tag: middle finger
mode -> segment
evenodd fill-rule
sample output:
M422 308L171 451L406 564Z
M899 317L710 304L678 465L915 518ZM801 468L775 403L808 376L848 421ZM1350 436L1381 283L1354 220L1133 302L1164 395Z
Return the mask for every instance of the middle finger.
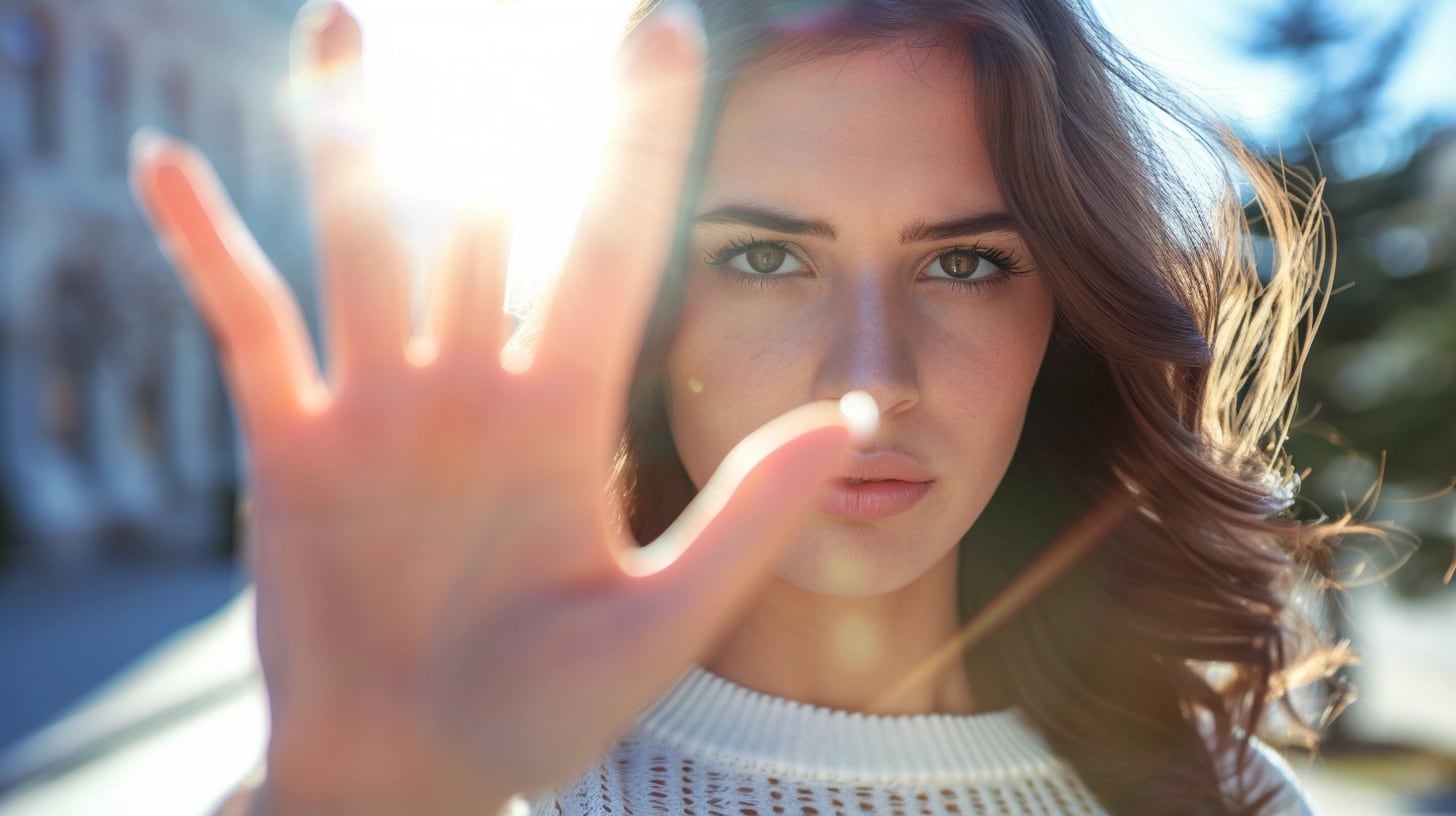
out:
M509 324L503 311L506 263L508 259L511 230L509 218L500 212L468 215L454 231L439 262L434 267L430 282L430 333L439 357L450 359L497 359L505 339L501 334Z

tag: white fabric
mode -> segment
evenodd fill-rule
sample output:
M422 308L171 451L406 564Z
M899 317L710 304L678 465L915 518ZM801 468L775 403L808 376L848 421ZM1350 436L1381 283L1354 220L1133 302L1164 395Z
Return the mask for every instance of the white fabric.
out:
M1018 712L1012 710L975 715L867 716L820 708L751 691L701 669L695 669L638 720L636 726L608 754L574 782L532 802L532 813L542 816L680 814L703 816L776 816L786 814L919 816L999 814L1006 816L1080 816L1104 813L1070 767L1055 755Z
M516 797L501 808L497 816L628 816L654 814L693 816L938 816L942 814L1014 816L1075 816L1104 813L1067 763L1054 756L1038 733L1014 710L978 715L873 717L819 708L751 691L696 668L640 718L631 731L577 780L530 801ZM1253 760L1239 779L1225 780L1231 795L1241 782L1259 789L1272 782L1284 789L1272 816L1315 816L1287 763L1269 747L1255 740ZM242 813L261 780L260 772L214 814Z

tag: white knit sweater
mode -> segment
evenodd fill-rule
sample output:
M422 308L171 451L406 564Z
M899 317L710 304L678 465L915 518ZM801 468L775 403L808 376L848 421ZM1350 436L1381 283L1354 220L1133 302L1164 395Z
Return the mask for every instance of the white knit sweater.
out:
M645 816L652 813L691 816L922 816L992 814L1008 816L1055 816L1105 813L1073 770L1050 750L1040 735L1015 710L973 715L868 716L820 708L752 691L701 669L695 669L640 718L633 729L579 779L531 802L532 816ZM1290 814L1309 813L1291 785ZM1272 758L1276 772L1287 774L1287 767Z
M680 814L734 816L903 814L1012 814L1030 816L1103 813L1075 774L1014 711L965 716L867 716L820 708L751 691L701 669L695 669L649 710L615 748L578 780L533 803L532 813L540 816Z

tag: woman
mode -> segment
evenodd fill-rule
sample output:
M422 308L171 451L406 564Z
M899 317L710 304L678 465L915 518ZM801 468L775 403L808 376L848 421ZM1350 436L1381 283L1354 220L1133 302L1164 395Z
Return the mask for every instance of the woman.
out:
M318 373L296 306L229 209L201 159L179 145L154 140L139 147L134 183L216 336L249 442L260 645L274 726L255 812L482 813L526 791L540 813L1297 813L1303 806L1286 775L1249 740L1301 651L1284 600L1302 556L1317 551L1321 533L1275 516L1290 504L1290 469L1279 453L1300 350L1297 328L1320 272L1318 208L1301 221L1265 172L1248 163L1274 238L1274 282L1260 295L1237 202L1223 201L1215 218L1163 157L1132 101L1153 91L1082 9L1063 0L850 0L828 3L711 0L698 21L680 4L651 13L625 45L623 121L549 307L530 325L534 356L502 366L501 273L508 236L499 218L467 225L436 276L425 342L410 341L406 262L371 172L368 138L333 121L357 95L358 27L337 5L307 17L316 70L334 76L311 148L328 336L328 383ZM845 416L870 404L868 424Z

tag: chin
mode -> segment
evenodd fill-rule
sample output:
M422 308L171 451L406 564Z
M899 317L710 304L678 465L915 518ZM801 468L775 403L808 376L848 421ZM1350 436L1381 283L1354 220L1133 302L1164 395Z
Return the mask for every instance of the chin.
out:
M926 574L956 548L959 537L945 533L937 534L929 531L895 532L857 527L832 520L813 525L800 541L790 548L774 572L780 580L805 591L839 597L868 597L892 593L910 585Z

